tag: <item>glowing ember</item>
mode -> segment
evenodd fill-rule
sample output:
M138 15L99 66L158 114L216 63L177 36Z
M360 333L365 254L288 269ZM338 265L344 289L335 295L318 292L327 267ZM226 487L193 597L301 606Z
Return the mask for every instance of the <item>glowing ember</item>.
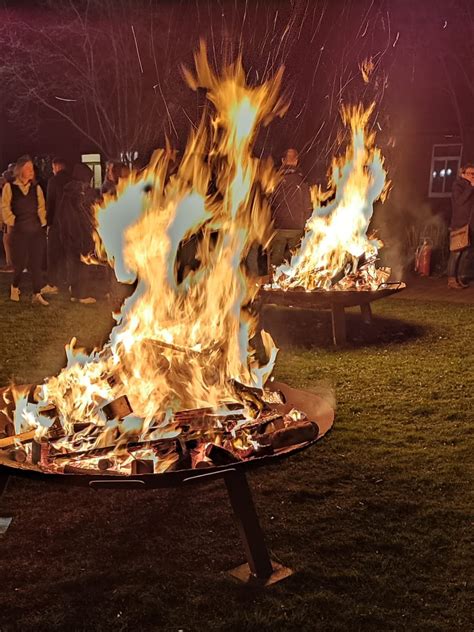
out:
M257 126L284 112L284 106L278 97L282 71L264 85L248 87L240 60L217 78L209 66L204 45L195 57L197 75L184 71L191 88L206 87L215 111L211 124L204 118L196 132L191 134L178 172L166 183L167 153L156 154L153 165L140 177L133 175L120 187L118 200L106 200L105 206L97 210L97 250L113 265L118 281L138 283L132 296L126 300L106 347L89 355L75 348L74 339L67 348L67 366L60 374L45 381L32 399L22 390L15 392L15 440L0 439L0 446L24 446L29 460L47 469L67 471L66 467L93 468L129 473L143 467L145 471L162 472L174 466L187 467L248 456L266 447L254 438L255 428L279 430L304 422L297 413L287 417L274 413L268 401L272 396L262 390L277 356L269 334L262 334L269 364L259 367L249 344L256 323L246 308L259 288L246 277L243 262L253 243L269 241L270 214L266 196L276 184L272 163L263 163L250 155ZM199 235L197 254L200 266L179 283L176 274L178 245L192 235ZM212 177L218 193L207 195ZM315 429L307 427L302 436L314 435ZM29 444L32 430L37 443ZM15 452L12 458L19 459L24 455Z
M308 291L318 289L333 290L375 290L388 280L390 269L377 269L375 263L381 241L367 236L367 231L372 215L374 202L378 199L384 199L388 189L382 155L375 145L375 134L367 130L369 119L374 106L364 111L362 107L343 109L343 121L351 128L351 141L344 157L334 159L330 181L330 190L324 193L319 189L312 190L314 211L305 228L305 233L300 248L292 257L290 262L282 265L275 271L273 289L287 289L301 287Z

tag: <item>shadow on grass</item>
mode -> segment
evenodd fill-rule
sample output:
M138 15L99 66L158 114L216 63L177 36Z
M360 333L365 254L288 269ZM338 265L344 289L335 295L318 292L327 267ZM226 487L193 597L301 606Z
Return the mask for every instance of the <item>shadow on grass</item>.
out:
M330 310L307 310L299 308L269 306L263 308L260 318L260 326L271 334L277 346L281 348L290 347L317 348L333 348L331 314ZM375 346L393 343L404 343L422 337L428 333L429 327L374 315L370 325L364 323L358 310L350 310L346 310L347 347Z

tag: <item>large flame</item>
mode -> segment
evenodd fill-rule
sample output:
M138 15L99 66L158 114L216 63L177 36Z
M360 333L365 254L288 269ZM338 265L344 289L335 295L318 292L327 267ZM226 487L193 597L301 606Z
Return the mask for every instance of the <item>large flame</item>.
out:
M248 344L256 325L247 307L259 287L247 277L242 263L254 242L263 243L269 240L270 212L265 197L275 185L275 173L271 164L252 158L252 142L259 125L284 112L284 103L278 98L282 69L269 81L257 87L248 87L240 59L218 78L208 64L205 46L195 55L196 75L185 69L185 76L191 88L204 87L216 111L210 121L204 116L198 128L190 137L177 173L166 181L169 153L158 151L151 166L139 177L133 174L120 188L117 200L109 200L97 213L97 227L102 253L113 266L119 281L137 284L133 295L126 300L106 346L90 355L74 350L74 340L67 349L68 367L43 385L39 404L29 404L22 407L23 429L36 425L42 427L40 411L47 403L55 406L67 436L62 442L80 451L83 440L90 450L90 427L82 434L74 433L74 424L87 422L95 429L93 447L124 439L131 433L143 439L173 436L178 433L173 422L173 413L178 410L207 407L215 409L237 399L232 380L261 387L271 371L277 353L268 334L263 337L270 357L268 365L259 367ZM197 240L198 270L190 271L180 283L176 273L178 249L181 243L194 235ZM107 421L102 406L126 394L133 411L121 421ZM209 195L211 181L215 191Z
M375 270L375 259L381 242L366 235L372 215L374 202L386 194L388 186L381 152L375 145L375 132L368 132L368 124L374 105L365 110L361 107L346 108L342 111L344 123L351 129L351 141L344 156L333 160L329 191L324 193L319 189L313 190L314 211L305 228L305 233L299 250L292 256L291 261L280 266L275 273L276 286L285 288L302 287L307 290L322 289L345 289L352 286L347 282L338 285L338 273L342 273L342 279L346 278L347 272L353 271L352 279L356 289L376 289L388 276L384 270ZM365 264L363 275L357 275L357 266L363 256Z

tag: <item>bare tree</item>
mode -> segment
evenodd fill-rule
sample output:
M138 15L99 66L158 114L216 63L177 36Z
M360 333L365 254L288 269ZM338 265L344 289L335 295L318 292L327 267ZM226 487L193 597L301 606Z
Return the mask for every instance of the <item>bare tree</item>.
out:
M62 119L108 156L117 156L122 153L147 150L155 146L169 130L169 119L172 114L169 110L163 88L162 66L156 61L164 56L164 41L157 35L165 29L159 12L151 6L129 0L91 0L84 2L69 0L50 0L40 13L6 11L0 27L0 41L3 55L0 77L3 86L6 90L9 115L27 125L37 120L37 108ZM181 77L177 73L166 77L167 91L180 91Z
M324 167L337 149L341 104L361 100L382 102L387 64L391 61L397 38L391 27L390 0L362 0L356 3L336 3L331 0L274 0L264 3L193 0L45 0L42 11L0 10L1 84L8 98L9 116L18 124L32 128L45 113L63 120L108 156L116 156L122 152L143 152L163 144L165 134L169 136L173 145L182 144L190 125L195 125L198 111L197 97L187 89L180 72L181 63L190 63L200 37L208 42L211 61L216 68L242 54L249 82L262 82L285 64L284 91L291 104L286 120L265 131L262 146L267 143L278 152L289 142L297 144L308 157L308 165L316 158ZM363 83L360 65L367 57L373 60L373 72L370 83Z

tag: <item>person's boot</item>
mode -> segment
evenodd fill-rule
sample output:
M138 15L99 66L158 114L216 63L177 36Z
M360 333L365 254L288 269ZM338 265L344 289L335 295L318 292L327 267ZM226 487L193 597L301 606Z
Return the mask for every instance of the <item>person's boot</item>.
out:
M41 291L42 294L58 294L59 292L59 288L56 286L52 286L48 284L42 288Z
M457 278L455 277L448 277L448 288L451 289L464 289L464 286L458 282Z
M10 300L15 302L19 302L20 300L20 289L13 286L11 286L10 296Z
M49 304L41 294L42 293L35 293L37 294L33 294L32 301L32 305L37 305L48 306Z

